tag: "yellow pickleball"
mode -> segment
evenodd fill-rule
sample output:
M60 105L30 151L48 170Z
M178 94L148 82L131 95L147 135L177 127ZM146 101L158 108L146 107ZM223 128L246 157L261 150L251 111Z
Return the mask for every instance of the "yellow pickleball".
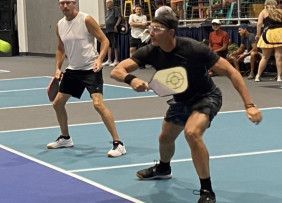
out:
M7 53L11 52L11 50L12 48L10 43L6 41L0 39L0 52Z

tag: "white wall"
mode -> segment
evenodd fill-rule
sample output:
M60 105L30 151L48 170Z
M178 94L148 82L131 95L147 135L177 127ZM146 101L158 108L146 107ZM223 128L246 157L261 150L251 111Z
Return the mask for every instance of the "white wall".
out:
M80 0L79 3L79 10L83 12L87 13L93 17L99 24L104 24L105 20L104 2L104 0Z
M50 54L54 54L56 49L56 43L55 26L58 20L63 16L61 12L58 7L58 0L17 0L17 13L19 49L19 53L29 53ZM89 14L100 24L104 24L105 19L104 8L104 0L77 0L79 6L79 10Z

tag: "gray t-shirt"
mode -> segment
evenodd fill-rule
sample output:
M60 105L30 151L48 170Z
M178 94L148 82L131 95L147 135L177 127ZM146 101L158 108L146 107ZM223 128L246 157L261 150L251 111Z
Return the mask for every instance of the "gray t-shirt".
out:
M119 9L116 7L114 7L111 9L106 10L105 23L106 27L106 31L107 33L112 32L114 32L114 25L115 27L117 20L118 22L118 19L121 15Z
M250 34L246 37L241 38L241 44L243 44L248 52L252 49L252 44L256 43L255 39L255 35L252 33L248 33Z

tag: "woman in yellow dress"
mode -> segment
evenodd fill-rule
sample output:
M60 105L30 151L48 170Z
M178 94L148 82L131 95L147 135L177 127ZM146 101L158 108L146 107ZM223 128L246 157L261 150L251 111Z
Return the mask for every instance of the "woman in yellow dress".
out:
M258 18L256 39L260 39L259 40L257 44L257 47L261 48L263 54L259 64L258 72L255 78L255 81L258 82L260 81L260 77L262 73L266 67L268 61L274 50L275 61L276 59L277 75L277 80L278 82L282 82L281 74L282 72L282 44L269 44L264 41L262 35L262 24L264 27L264 29L275 26L279 27L281 26L282 28L282 17L281 12L277 7L277 1L275 0L266 0L265 3L265 7L260 13ZM274 40L272 39L277 39L280 37L281 33L279 33L277 28L277 32L273 31L276 29L272 30L270 37L269 35L268 38Z

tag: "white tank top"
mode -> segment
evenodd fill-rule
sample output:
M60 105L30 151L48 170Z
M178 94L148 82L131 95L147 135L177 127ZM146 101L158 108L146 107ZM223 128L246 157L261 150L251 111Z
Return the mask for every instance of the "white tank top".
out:
M92 66L95 59L98 55L94 45L94 36L89 33L85 23L85 18L89 15L82 12L78 12L77 16L73 20L69 21L64 17L58 23L58 32L61 39L64 45L65 53L69 62L67 69L78 70L89 70L93 68Z

